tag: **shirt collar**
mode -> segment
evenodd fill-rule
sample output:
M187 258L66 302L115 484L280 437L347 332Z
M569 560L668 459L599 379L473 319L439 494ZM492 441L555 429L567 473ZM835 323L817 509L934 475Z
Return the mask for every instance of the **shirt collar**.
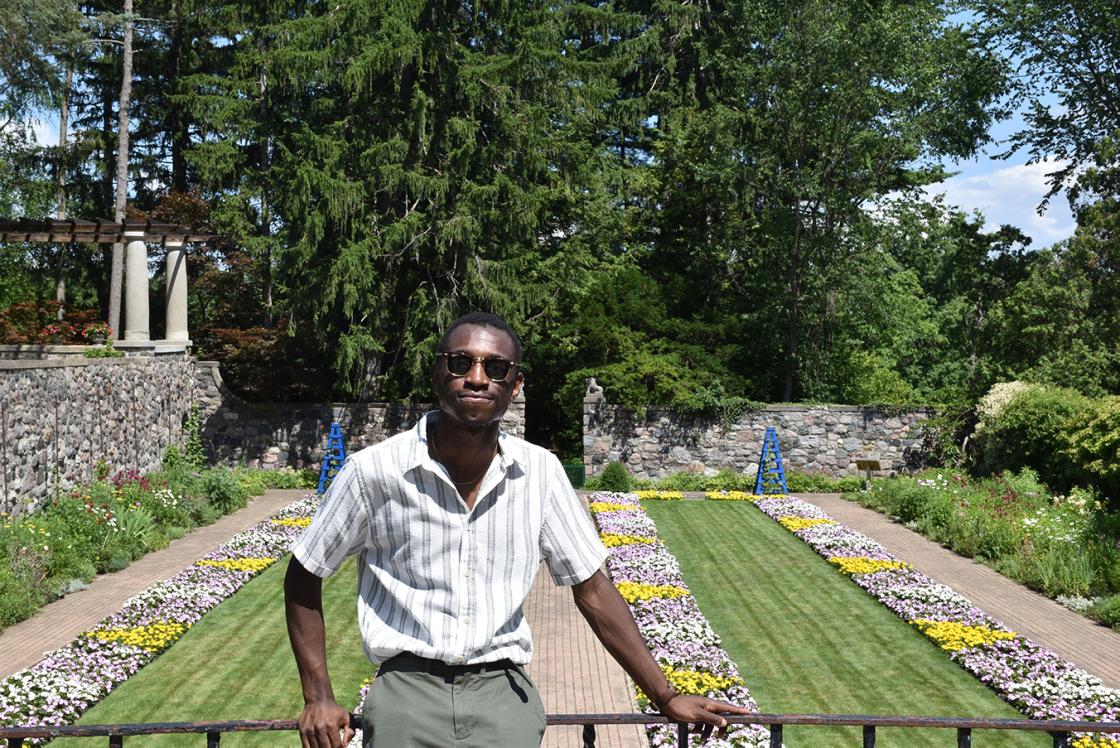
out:
M439 417L439 411L434 410L426 413L419 420L413 429L412 450L406 471L422 466L431 471L436 471L435 461L429 456L428 439L428 424ZM499 427L498 441L500 465L503 471L507 471L513 464L518 464L524 467L529 463L523 448L514 441L504 430Z

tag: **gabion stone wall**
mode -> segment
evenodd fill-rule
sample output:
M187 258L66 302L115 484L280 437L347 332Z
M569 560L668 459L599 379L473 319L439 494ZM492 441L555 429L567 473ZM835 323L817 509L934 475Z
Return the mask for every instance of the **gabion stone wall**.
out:
M584 464L588 478L601 472L610 461L622 461L633 476L655 479L675 472L686 471L714 475L718 470L729 469L753 475L757 469L766 427L775 426L784 465L804 471L840 476L857 474L856 457L877 457L884 472L902 469L920 447L921 437L917 426L934 414L929 410L889 411L872 406L773 406L747 413L725 426L714 419L684 416L664 409L649 409L643 416L608 403L597 388L584 399L583 434Z
M195 379L194 364L181 349L177 354L106 359L66 358L43 360L0 360L0 511L11 513L33 511L49 498L93 477L98 460L103 460L114 473L131 468L142 472L159 468L166 445L182 442L182 423L190 407Z
M246 403L225 387L216 362L198 362L196 392L202 420L202 440L214 462L232 465L243 464L250 467L319 467L332 421L339 422L344 434L347 452L351 453L414 426L420 417L435 406L428 404L359 403L355 404L270 404ZM502 423L503 430L524 437L524 396L512 403Z

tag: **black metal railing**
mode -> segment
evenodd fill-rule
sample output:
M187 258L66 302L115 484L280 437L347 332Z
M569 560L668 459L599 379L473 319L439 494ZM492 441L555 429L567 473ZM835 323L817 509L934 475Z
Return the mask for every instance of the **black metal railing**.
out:
M1101 733L1120 734L1120 722L1089 722L1083 721L895 716L814 714L777 714L758 713L747 715L725 715L730 724L762 725L770 729L770 748L781 748L784 725L829 726L851 726L862 727L862 748L876 748L876 728L936 728L956 731L957 748L971 748L973 730L1012 730L1050 733L1055 748L1069 748L1072 733ZM36 738L79 737L107 737L110 748L122 748L125 736L191 733L205 735L207 748L219 748L222 734L231 732L292 731L298 729L295 720L243 720L227 721L84 725L0 727L0 740L7 740L7 748L23 748L25 740ZM665 716L634 713L611 714L552 714L547 717L548 726L582 727L582 745L586 748L595 746L595 725L616 725L677 724L678 745L685 746L693 728L687 723L674 723ZM360 720L352 715L352 727L360 727Z

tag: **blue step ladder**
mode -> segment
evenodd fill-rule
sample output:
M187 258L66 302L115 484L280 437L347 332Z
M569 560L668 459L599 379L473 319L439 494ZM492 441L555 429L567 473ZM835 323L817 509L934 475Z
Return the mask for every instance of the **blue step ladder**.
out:
M346 455L342 430L339 423L335 422L331 425L328 437L326 451L323 458L317 490L317 494L321 495L325 492L345 461Z
M759 461L754 493L758 495L773 494L789 495L775 427L767 427L764 438L762 451Z

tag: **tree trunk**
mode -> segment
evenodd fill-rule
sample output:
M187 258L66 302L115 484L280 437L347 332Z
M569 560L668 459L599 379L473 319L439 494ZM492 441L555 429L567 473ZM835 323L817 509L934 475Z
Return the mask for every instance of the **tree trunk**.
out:
M273 310L273 302L272 245L269 239L271 235L271 217L267 190L262 188L267 182L270 167L272 142L269 124L269 111L267 99L267 77L265 68L262 62L259 77L259 113L261 125L264 133L260 148L261 191L260 196L260 233L266 240L264 244L263 269L263 280L264 310L263 327L270 328L274 325Z
M800 250L801 228L799 219L794 232L793 243L789 260L789 269L787 277L787 284L790 296L788 315L786 351L786 369L783 385L782 402L792 402L798 366L798 349L799 339L798 330L800 309L799 305L800 285Z
M122 76L118 112L118 139L114 220L120 222L125 221L128 183L129 141L129 108L132 78L133 0L124 0L123 6L124 20L124 29L122 55ZM120 319L124 244L114 243L112 253L108 323L117 339L121 338Z
M67 214L66 153L66 149L68 137L69 95L73 77L73 67L68 63L66 67L63 88L60 94L60 114L57 171L57 205L56 216L58 220L64 220ZM66 298L65 277L66 256L68 244L60 244L56 268L55 289L55 297L59 305L57 317L60 322L65 318L65 302Z

